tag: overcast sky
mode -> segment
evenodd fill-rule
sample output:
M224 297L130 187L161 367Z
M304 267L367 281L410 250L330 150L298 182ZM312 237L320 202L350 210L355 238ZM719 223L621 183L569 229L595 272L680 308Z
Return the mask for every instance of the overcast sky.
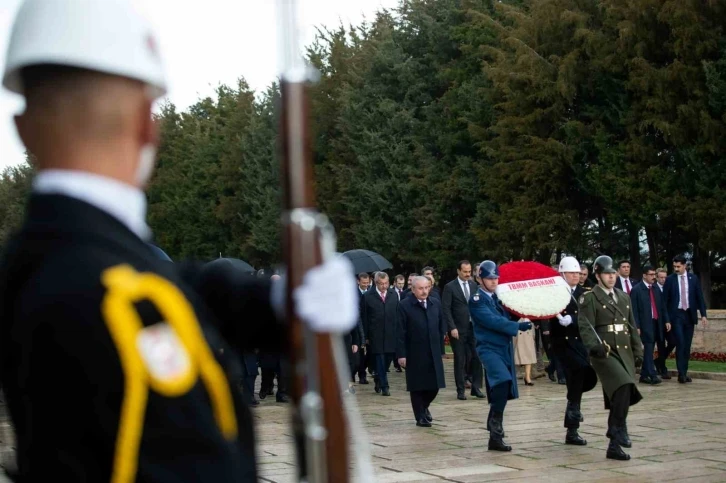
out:
M143 9L156 27L169 81L169 99L180 108L186 108L200 97L213 94L214 87L221 83L232 84L242 75L255 90L263 90L278 74L277 27L274 0L143 0ZM315 26L337 27L340 22L358 24L365 18L371 20L378 9L395 7L399 0L297 0L305 6L300 21L306 41L312 40ZM0 88L0 168L24 161L24 150L12 124L12 116L24 107L20 97ZM22 0L0 0L0 64L4 68L6 51L13 19Z

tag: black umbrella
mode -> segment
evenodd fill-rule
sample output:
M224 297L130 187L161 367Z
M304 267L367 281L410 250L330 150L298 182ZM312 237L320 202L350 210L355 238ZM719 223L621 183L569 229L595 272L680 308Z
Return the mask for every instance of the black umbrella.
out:
M151 243L147 243L147 244L152 251L156 257L162 260L172 262L172 259L159 247Z
M218 258L208 263L211 264L230 264L236 269L242 272L255 272L255 269L248 263L240 259L234 258Z
M392 268L392 264L382 256L372 251L361 249L355 249L344 252L342 255L350 260L354 267L355 273L381 271Z

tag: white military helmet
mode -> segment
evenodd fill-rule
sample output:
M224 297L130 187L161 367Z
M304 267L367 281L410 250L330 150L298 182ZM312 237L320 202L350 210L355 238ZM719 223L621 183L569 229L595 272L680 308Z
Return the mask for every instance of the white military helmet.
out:
M579 263L576 258L567 256L569 257L564 257L561 261L559 265L559 273L572 272L580 272L581 268Z
M9 44L2 84L11 91L23 94L21 69L34 65L51 64L76 67L139 80L151 87L151 97L156 98L166 94L166 83L158 47L149 24L128 0L25 0L15 19Z

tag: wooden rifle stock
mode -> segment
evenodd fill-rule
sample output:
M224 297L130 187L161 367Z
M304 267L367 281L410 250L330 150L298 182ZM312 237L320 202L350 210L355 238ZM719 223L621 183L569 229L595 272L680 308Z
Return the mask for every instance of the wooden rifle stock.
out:
M310 138L308 76L283 74L281 80L281 133L283 204L283 243L284 259L287 269L286 306L290 337L291 393L293 405L293 426L301 480L312 483L345 483L349 481L348 433L342 398L343 389L339 384L333 352L333 336L329 334L315 334L310 332L294 313L293 290L302 284L304 273L322 263L323 251L321 244L321 220L327 220L317 214L315 203L312 156ZM290 0L284 0L289 8Z

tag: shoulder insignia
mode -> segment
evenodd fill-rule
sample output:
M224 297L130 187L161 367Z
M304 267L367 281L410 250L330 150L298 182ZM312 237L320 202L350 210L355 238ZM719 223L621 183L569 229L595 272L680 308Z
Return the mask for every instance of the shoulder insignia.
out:
M137 345L141 357L151 377L163 383L171 382L187 376L191 371L191 361L188 353L175 331L165 321L144 328L139 331L137 337Z

